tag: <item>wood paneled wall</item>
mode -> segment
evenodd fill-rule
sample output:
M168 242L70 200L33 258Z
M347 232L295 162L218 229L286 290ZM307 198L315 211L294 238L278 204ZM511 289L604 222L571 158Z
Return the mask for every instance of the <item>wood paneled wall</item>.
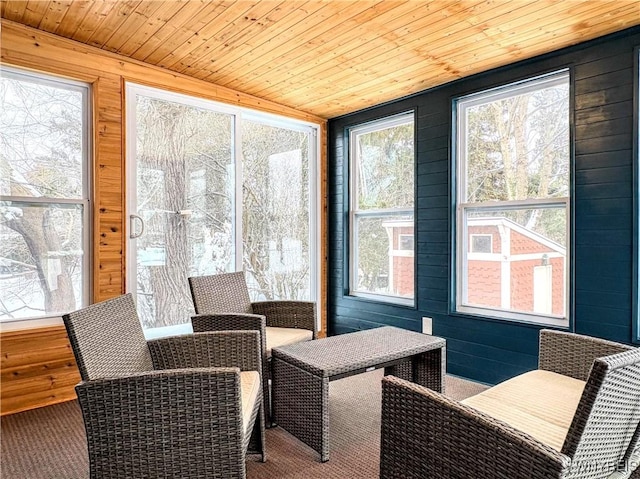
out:
M451 303L453 254L452 223L455 211L451 185L455 168L452 152L452 99L565 68L570 69L572 78L571 112L573 129L572 160L571 282L570 291L572 329L576 332L626 343L633 341L633 324L637 317L633 305L639 294L632 275L634 259L633 244L634 200L634 141L634 111L638 104L633 92L638 79L634 72L635 48L640 46L640 27L632 29L530 60L477 75L374 108L338 118L329 122L329 282L329 333L342 333L385 325L392 325L419 331L422 316L433 317L433 333L447 338L448 372L487 383L496 383L536 367L538 358L538 338L540 326L457 313ZM348 224L345 220L348 206L348 147L345 128L406 111L416 111L416 307L412 308L365 300L347 295Z
M58 403L75 398L74 386L81 380L64 326L53 326L29 330L4 332L0 338L0 347L2 354L0 374L1 388L1 409L3 414L23 411L41 405Z
M125 292L125 213L124 82L129 81L321 124L321 142L325 145L326 122L321 118L248 95L135 61L82 44L2 19L1 26L1 63L90 83L92 88L93 128L93 252L92 302L98 302ZM2 400L0 412L5 414L43 405L74 397L73 388L77 378L66 372L64 381L50 379L50 390L56 390L55 394L35 394L27 384L45 384L52 367L61 375L73 360L63 328L59 327L20 332L2 332ZM320 210L326 212L326 174L325 149L323 146L320 164L322 192ZM326 258L326 215L321 220L321 258ZM326 326L326 293L324 286L321 293L322 329ZM326 260L321 266L322 285L326 284ZM21 363L9 358L18 353ZM51 348L46 346L49 341L58 346ZM26 383L25 375L29 375L31 382ZM24 385L24 395L19 395Z

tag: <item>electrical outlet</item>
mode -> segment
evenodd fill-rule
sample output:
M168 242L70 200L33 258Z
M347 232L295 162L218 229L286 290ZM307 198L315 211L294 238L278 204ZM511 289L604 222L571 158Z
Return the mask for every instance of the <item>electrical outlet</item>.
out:
M422 333L425 334L432 335L432 323L433 321L431 317L422 317Z

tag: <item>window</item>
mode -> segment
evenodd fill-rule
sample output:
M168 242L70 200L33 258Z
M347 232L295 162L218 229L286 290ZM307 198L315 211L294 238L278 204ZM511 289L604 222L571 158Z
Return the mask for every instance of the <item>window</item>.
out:
M315 153L312 148L314 137L309 129L294 128L293 124L275 124L256 119L243 118L242 127L243 189L242 203L243 207L243 266L256 300L270 298L297 300L309 300L315 297L312 292L313 262L312 220L316 217L312 193L315 189L312 184Z
M127 282L129 291L135 292L140 319L149 337L178 333L190 322L190 311L184 305L192 305L187 277L244 270L252 300L313 300L317 297L316 196L318 177L315 170L317 156L316 125L216 103L211 101L133 84L127 84L128 205L132 237L128 252Z
M414 113L407 113L353 128L350 132L350 274L350 294L390 302L413 305L414 293L414 163Z
M403 251L407 251L414 252L414 234L399 234L398 239L398 250Z
M0 78L0 321L7 321L56 316L86 305L89 293L88 255L89 209L88 167L89 153L89 90L87 85L2 67Z
M471 246L470 253L492 253L492 235L488 234L470 234L471 242Z
M460 98L455 101L457 128L455 151L457 163L456 272L456 311L493 317L567 326L567 311L570 151L569 111L569 72L563 71L504 87Z

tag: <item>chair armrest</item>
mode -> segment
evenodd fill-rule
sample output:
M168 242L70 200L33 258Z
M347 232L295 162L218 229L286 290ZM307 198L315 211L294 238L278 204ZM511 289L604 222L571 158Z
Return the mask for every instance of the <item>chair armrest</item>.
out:
M263 331L266 324L265 318L262 314L239 313L219 313L217 314L197 314L192 316L191 319L194 332L217 331L242 330L252 330Z
M266 316L266 325L272 327L295 328L305 329L313 332L313 338L315 339L317 334L316 329L316 324L317 310L315 302L305 301L297 301L280 300L276 301L269 301L253 302L252 307L255 313Z
M80 383L76 388L85 423L90 460L90 477L218 477L211 470L214 464L220 477L244 477L243 427L242 423L239 373L237 369L222 368L218 369L198 369L151 372L126 377L95 380Z
M427 477L457 479L479 478L542 479L561 478L570 468L570 458L500 421L424 387L392 376L387 376L382 383L382 402L380 479L415 479Z
M236 367L243 371L253 370L262 373L262 351L259 331L213 331L208 332L169 337L151 340L147 342L155 370L162 370L182 368Z
M633 349L634 347L602 339L566 332L545 329L540 331L539 369L553 372L574 378L583 381L587 380L593 363L596 358L603 357Z

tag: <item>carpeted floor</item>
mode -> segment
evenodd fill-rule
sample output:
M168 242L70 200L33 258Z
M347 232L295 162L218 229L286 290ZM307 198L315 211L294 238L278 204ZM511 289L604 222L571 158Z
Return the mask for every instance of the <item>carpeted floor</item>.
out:
M326 463L319 463L319 455L279 427L267 430L267 463L262 463L252 456L248 460L248 479L370 479L378 477L380 411L382 370L338 380L330 384L330 415L331 445L330 460ZM4 417L1 420L1 451L2 457L0 476L4 479L83 479L88 477L88 463L83 423L77 402L74 401ZM447 376L446 393L452 398L461 399L480 392L486 386Z

